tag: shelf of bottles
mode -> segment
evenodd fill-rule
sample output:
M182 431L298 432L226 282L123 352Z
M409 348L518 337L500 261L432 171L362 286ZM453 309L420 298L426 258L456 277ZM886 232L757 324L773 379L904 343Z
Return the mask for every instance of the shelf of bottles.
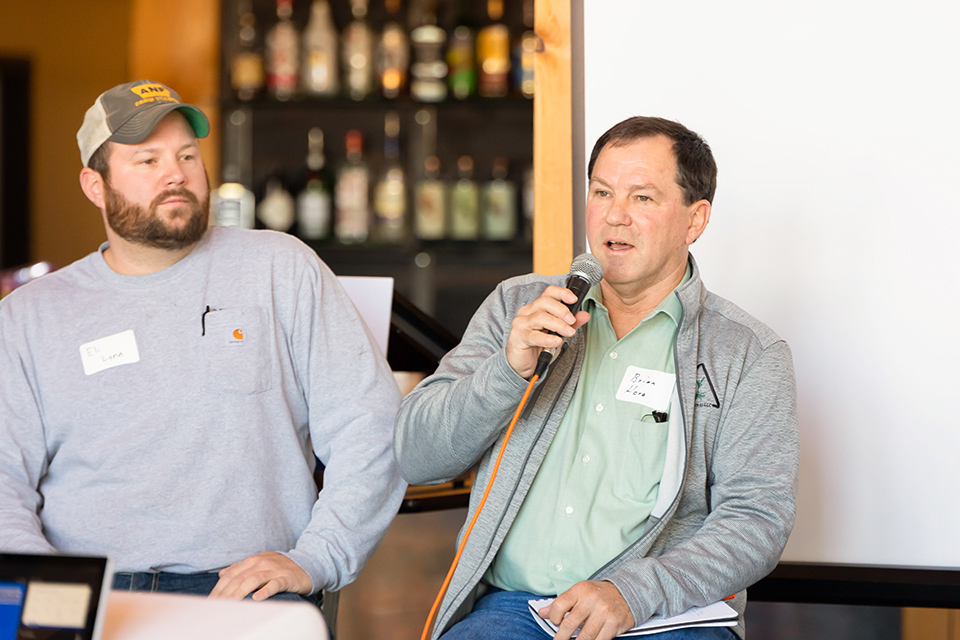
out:
M222 15L222 63L223 183L213 196L215 222L294 233L310 244L339 275L393 275L397 289L456 333L461 331L475 308L500 280L531 269L533 93L533 57L538 43L533 31L533 0L224 0Z

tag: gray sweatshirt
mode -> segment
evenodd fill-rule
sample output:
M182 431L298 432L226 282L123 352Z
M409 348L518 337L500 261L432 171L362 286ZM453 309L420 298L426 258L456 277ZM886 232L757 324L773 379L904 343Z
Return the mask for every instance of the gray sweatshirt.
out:
M187 257L163 271L143 276L121 276L108 267L99 251L17 290L0 302L0 551L110 554L118 571L210 572L264 550L283 551L307 572L316 589L338 589L353 580L373 552L398 509L404 490L391 450L392 430L400 394L388 366L332 272L305 245L285 234L213 227ZM314 452L327 467L319 500L313 476Z
M798 466L798 445L795 383L790 350L771 330L729 302L706 291L691 256L692 278L676 290L683 309L675 345L677 383L670 420L666 462L656 505L642 538L595 572L591 579L608 580L618 587L638 624L652 617L670 616L738 594L730 603L742 616L735 632L743 638L742 613L746 603L745 589L774 569L794 521ZM404 478L413 483L440 482L456 476L480 461L466 522L471 520L485 488L506 427L527 385L506 362L505 346L512 321L520 307L536 299L549 284L563 285L564 277L529 275L505 281L490 295L473 318L460 345L446 356L435 374L422 382L402 403L395 436L395 448ZM516 516L574 392L584 356L583 332L578 332L565 346L532 396L512 436L486 504L466 546L440 608L434 632L435 638L470 611L482 587L480 582Z

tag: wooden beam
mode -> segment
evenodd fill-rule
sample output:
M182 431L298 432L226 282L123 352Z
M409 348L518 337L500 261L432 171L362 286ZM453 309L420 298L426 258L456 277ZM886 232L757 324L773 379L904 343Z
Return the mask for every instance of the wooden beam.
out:
M960 640L960 611L945 609L903 608L901 619L901 640Z
M571 64L570 30L571 26L570 3L566 0L535 0L535 30L543 44L543 50L537 54L535 64L534 133L534 217L533 264L535 272L543 274L567 273L573 254Z

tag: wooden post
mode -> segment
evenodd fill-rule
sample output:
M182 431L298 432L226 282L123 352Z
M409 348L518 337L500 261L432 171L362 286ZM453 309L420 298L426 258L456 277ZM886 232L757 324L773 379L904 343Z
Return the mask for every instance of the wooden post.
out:
M543 50L537 54L535 64L534 133L534 248L533 264L535 272L543 274L567 273L573 254L571 63L570 30L571 26L570 3L564 0L535 0L535 30L543 44Z
M909 608L903 608L901 622L901 640L960 640L960 611L943 609Z

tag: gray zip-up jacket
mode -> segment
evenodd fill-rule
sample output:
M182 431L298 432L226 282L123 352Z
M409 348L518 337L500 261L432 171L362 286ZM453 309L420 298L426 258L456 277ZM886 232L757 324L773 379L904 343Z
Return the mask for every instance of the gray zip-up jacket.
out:
M707 291L691 256L692 278L675 291L684 309L674 345L677 377L668 440L667 458L656 504L643 537L593 574L592 579L611 581L620 590L638 624L652 617L670 616L737 594L729 603L742 615L735 632L744 638L742 613L746 603L746 588L770 572L778 562L794 521L799 455L794 371L789 347L771 330L729 302ZM534 274L506 280L487 298L470 323L460 345L445 356L436 373L425 380L402 401L394 445L404 478L411 483L446 482L480 461L466 521L470 522L490 475L506 427L527 384L509 365L504 351L511 324L520 307L533 301L551 284L563 286L565 276L545 277ZM487 501L469 539L437 615L434 639L469 612L483 586L480 582L516 516L573 395L584 358L585 342L579 330L566 344L543 381L539 382L512 436Z

